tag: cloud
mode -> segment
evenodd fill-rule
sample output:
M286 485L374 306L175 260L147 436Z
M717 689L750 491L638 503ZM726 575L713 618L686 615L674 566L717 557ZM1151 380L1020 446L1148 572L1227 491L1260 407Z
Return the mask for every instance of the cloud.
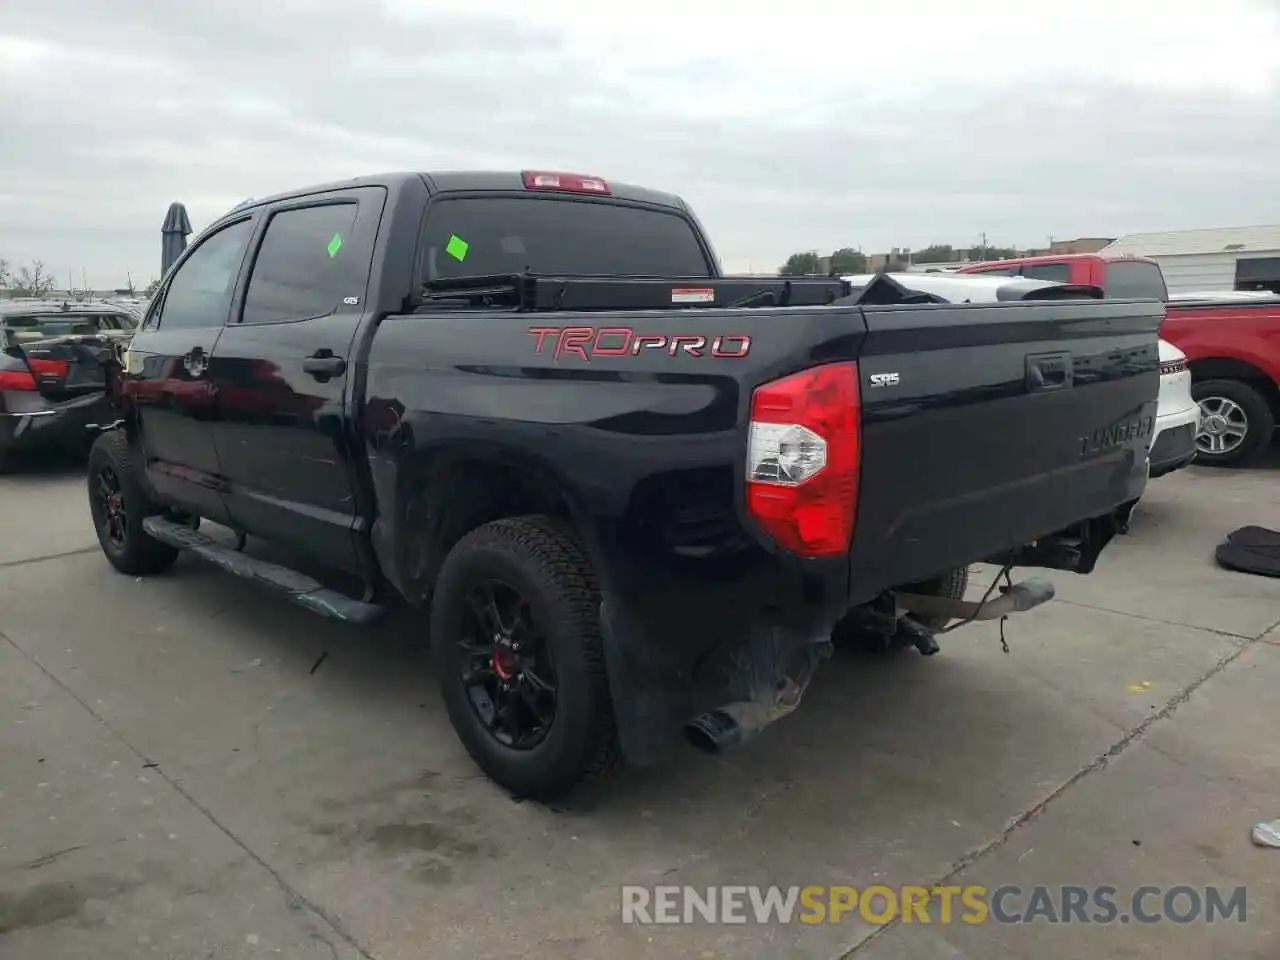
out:
M295 0L271 5L240 0L186 4L117 0L14 0L0 8L0 257L42 260L60 276L84 266L97 286L148 280L158 272L160 220L171 199L186 201L197 228L243 199L316 182L390 169L535 168L578 170L679 192L697 208L730 268L772 269L794 249L971 243L984 231L993 243L1037 244L1054 237L1280 221L1280 191L1274 190L1274 159L1280 152L1280 6L1266 0L1224 0L1180 18L1165 4L1084 0L1044 9L1011 0L964 5L924 0L886 11L814 0L783 20L777 7L667 0L623 8L571 0L536 10L504 0L391 0L385 4Z

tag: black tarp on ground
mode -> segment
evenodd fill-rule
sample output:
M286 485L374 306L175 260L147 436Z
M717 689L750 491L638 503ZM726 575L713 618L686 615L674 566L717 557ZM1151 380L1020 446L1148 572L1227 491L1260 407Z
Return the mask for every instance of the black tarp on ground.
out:
M1276 578L1280 578L1280 532L1256 526L1245 526L1231 533L1215 550L1215 556L1218 563L1227 569Z

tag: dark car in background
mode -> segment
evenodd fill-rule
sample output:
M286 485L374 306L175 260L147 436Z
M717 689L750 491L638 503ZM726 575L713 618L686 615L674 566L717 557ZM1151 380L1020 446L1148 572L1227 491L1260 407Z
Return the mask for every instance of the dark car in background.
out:
M131 306L101 301L70 301L39 299L21 299L0 302L0 473L21 454L40 456L58 453L84 455L96 434L90 427L110 421L112 411L105 397L105 368L100 361L133 335L139 316Z

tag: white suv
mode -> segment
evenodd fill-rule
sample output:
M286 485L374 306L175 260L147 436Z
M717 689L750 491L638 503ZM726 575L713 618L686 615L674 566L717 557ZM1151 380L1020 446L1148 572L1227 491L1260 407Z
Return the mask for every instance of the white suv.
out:
M1149 455L1150 478L1160 477L1192 463L1196 453L1195 438L1199 430L1200 410L1191 393L1191 377L1184 352L1162 338L1159 342L1160 379L1157 420Z

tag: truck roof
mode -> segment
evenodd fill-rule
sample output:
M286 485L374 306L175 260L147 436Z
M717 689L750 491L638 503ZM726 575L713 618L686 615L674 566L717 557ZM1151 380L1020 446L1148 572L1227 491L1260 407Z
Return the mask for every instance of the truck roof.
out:
M979 267L988 268L1009 265L1033 265L1039 263L1060 263L1066 261L1100 261L1104 262L1131 261L1157 263L1149 258L1122 253L1109 253L1102 251L1093 253L1061 254L1056 255L1048 254L979 262L962 267L958 272L964 272Z
M342 189L365 186L397 187L409 180L420 179L434 192L521 192L525 190L524 173L533 171L453 171L423 172L401 171L352 178L313 185L243 202L232 210L248 209L261 205ZM687 214L692 212L681 198L673 194L584 174L570 174L574 176L603 180L609 185L609 198L671 208Z

